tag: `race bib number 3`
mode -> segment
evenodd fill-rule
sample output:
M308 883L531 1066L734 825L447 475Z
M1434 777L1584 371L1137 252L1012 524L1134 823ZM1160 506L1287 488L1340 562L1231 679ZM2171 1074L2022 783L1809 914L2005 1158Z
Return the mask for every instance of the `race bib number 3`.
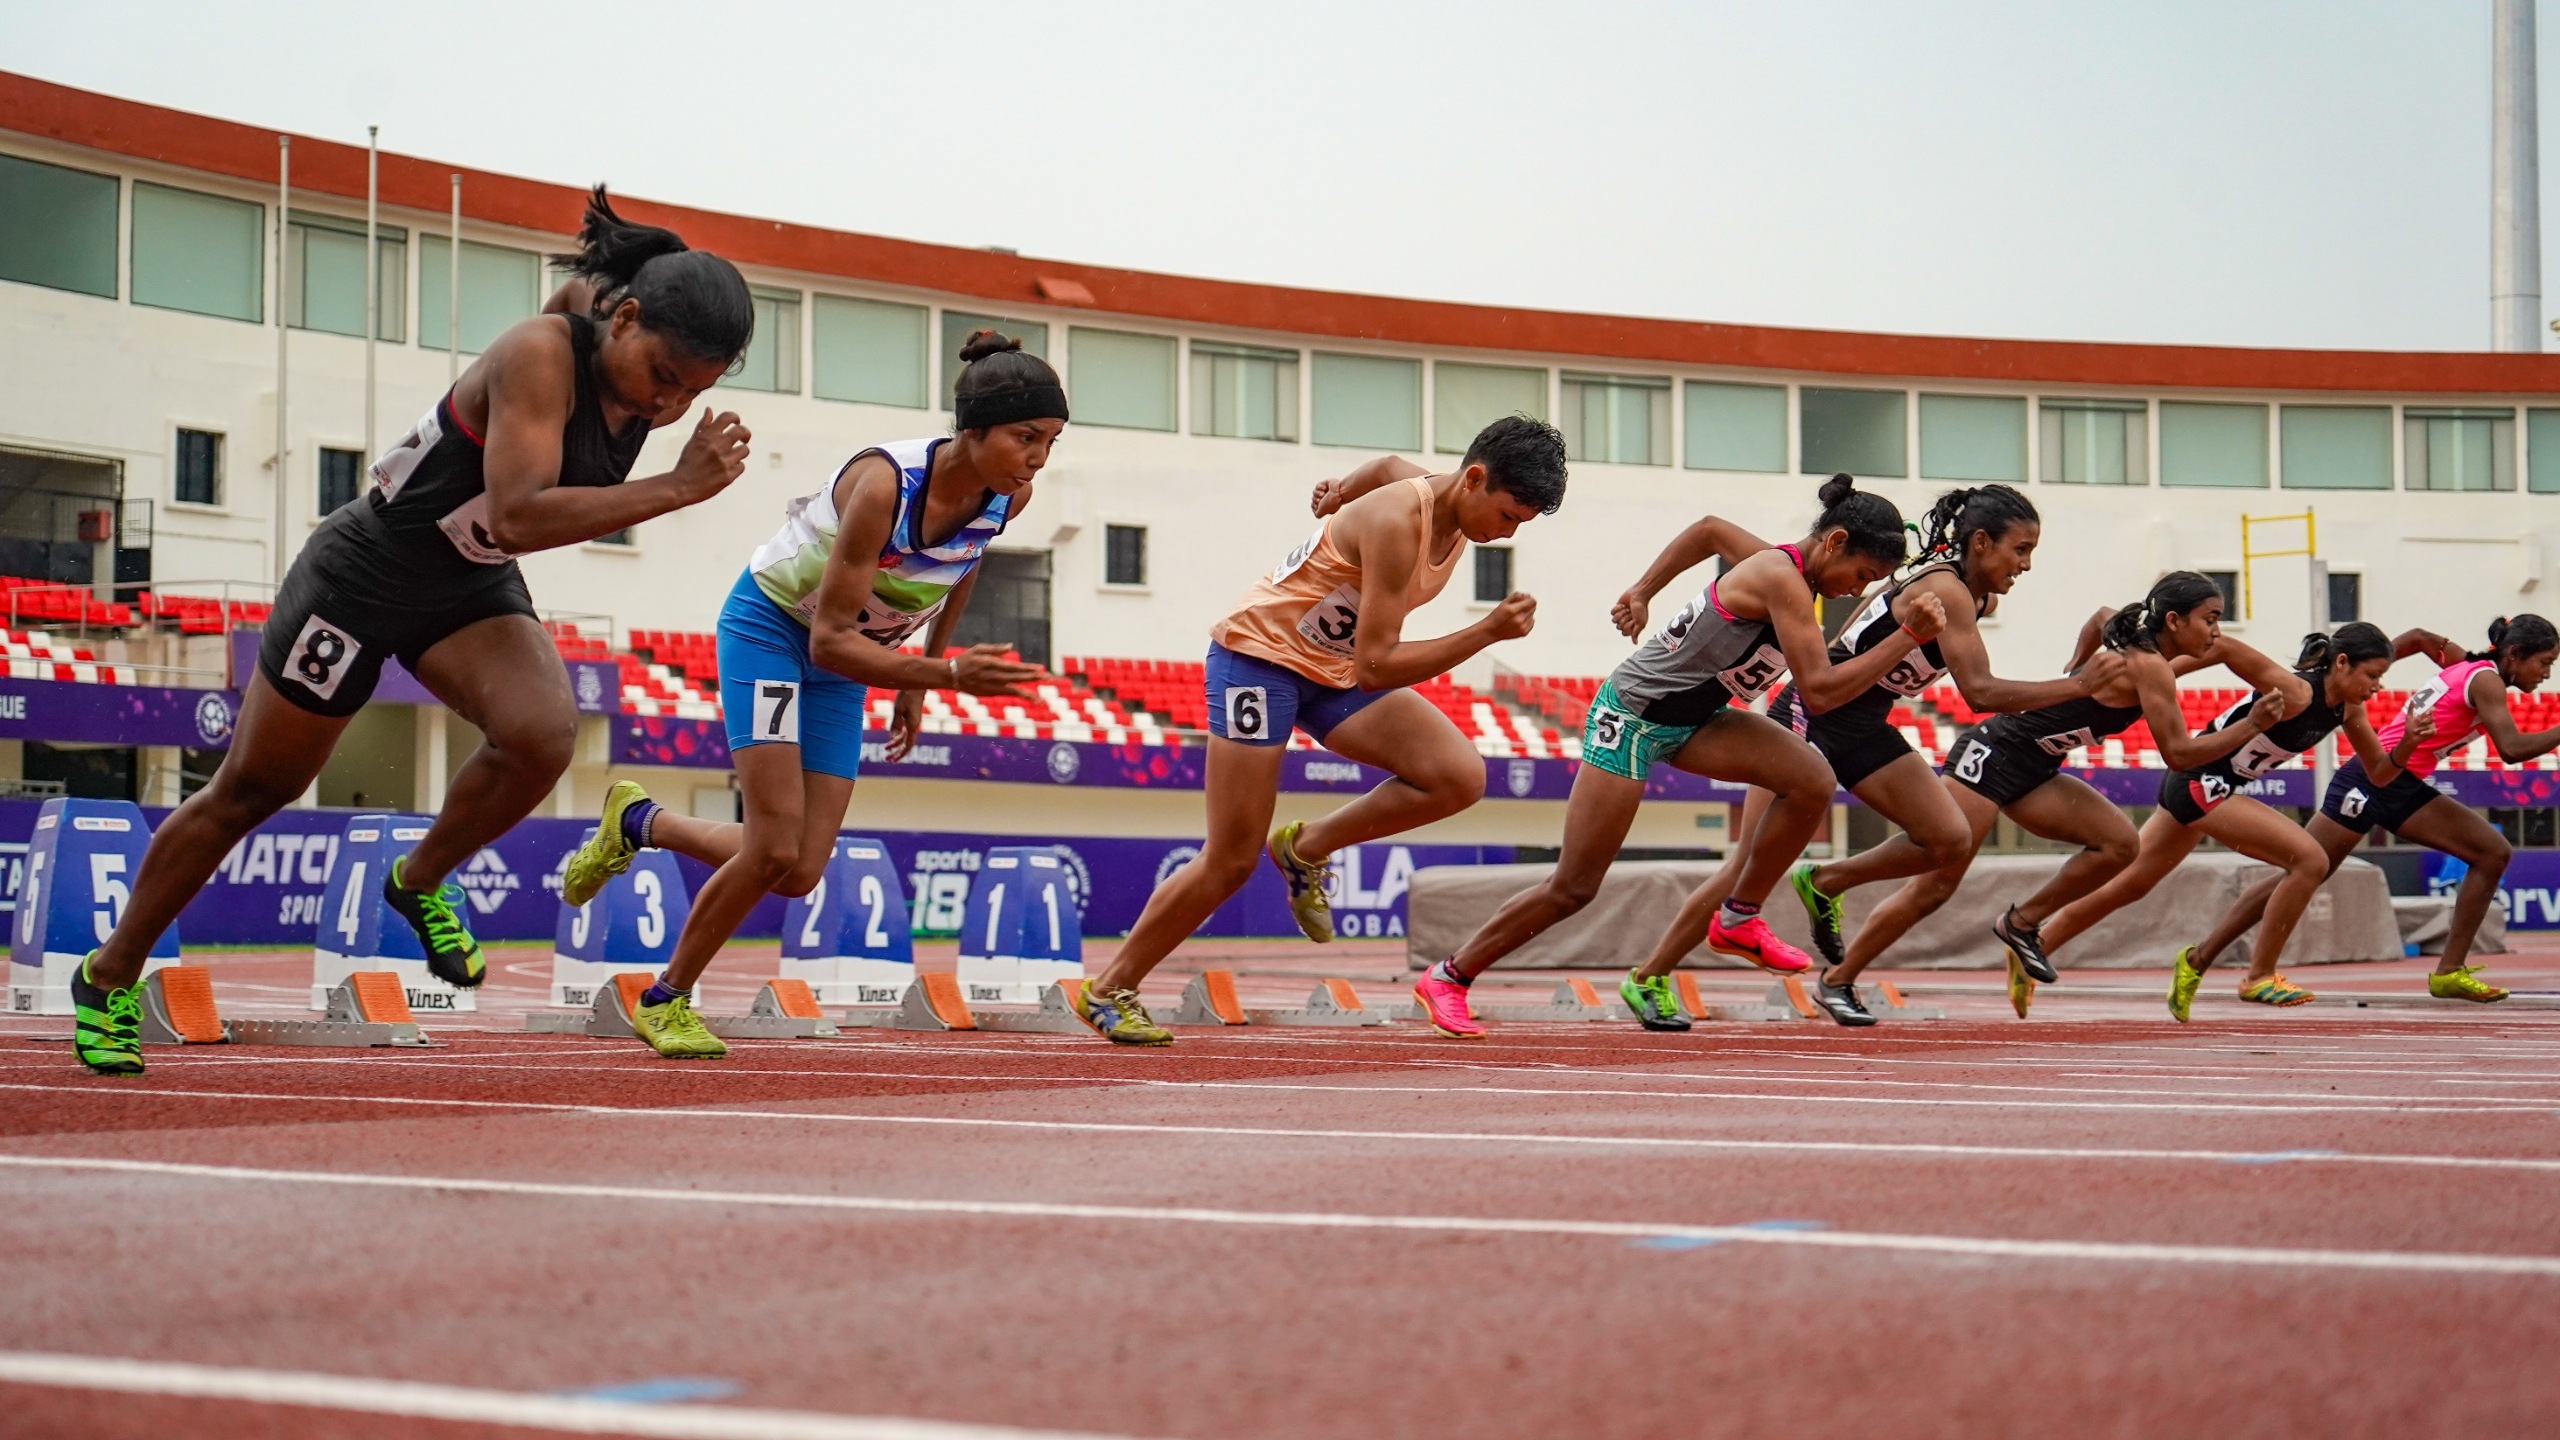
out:
M1354 638L1357 629L1359 592L1353 585L1344 585L1337 588L1304 613L1297 625L1298 633L1318 648L1347 659L1355 654Z
M1984 766L1991 754L1990 747L1978 740L1968 738L1956 760L1955 773L1959 779L1970 782L1979 782L1982 778Z
M799 744L799 682L755 681L753 689L751 736L756 742Z
M330 700L362 648L344 629L315 614L306 621L289 652L283 668L286 676L323 701Z
M1225 693L1225 726L1227 738L1240 741L1257 741L1269 737L1270 722L1267 691L1265 687L1239 687L1229 687Z

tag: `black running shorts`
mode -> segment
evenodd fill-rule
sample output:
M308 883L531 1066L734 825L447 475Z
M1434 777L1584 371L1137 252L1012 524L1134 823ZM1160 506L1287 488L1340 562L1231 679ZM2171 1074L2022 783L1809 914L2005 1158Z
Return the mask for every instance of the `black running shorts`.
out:
M2058 775L2064 758L2045 751L2030 739L2016 739L1992 733L1987 725L1966 736L1951 752L1942 773L2005 809Z
M1812 744L1829 761L1840 789L1851 790L1895 760L1916 753L1899 732L1883 720L1837 719L1838 712L1809 714L1795 685L1789 684L1770 702L1769 716Z
M2319 813L2355 833L2366 834L2377 826L2396 834L2409 818L2442 795L2423 777L2404 771L2388 785L2376 787L2369 779L2359 759L2351 757L2336 770Z
M466 626L500 615L535 616L529 592L515 563L491 567L465 585L420 581L402 565L388 536L374 523L365 504L342 507L317 529L289 570L263 631L258 669L283 698L311 713L335 717L354 715L374 693L385 659L395 658L414 674L425 651Z

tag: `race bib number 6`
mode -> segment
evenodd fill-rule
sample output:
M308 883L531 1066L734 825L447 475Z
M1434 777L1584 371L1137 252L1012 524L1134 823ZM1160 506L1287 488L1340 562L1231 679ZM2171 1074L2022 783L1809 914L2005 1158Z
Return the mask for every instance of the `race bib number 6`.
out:
M285 675L325 702L332 697L362 647L344 630L314 613L299 632L284 664Z
M1225 726L1228 739L1243 741L1255 741L1267 738L1270 725L1267 689L1263 687L1230 687L1225 693Z

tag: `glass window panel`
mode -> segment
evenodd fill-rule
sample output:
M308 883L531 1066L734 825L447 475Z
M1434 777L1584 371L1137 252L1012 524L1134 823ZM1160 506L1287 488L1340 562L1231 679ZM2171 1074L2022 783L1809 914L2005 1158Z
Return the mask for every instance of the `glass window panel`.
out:
M2360 574L2334 571L2327 576L2327 621L2331 624L2342 624L2362 619L2361 600L2361 578Z
M2527 411L2528 487L2532 493L2560 493L2560 409L2535 408Z
M1513 589L1513 552L1509 546L1477 546L1474 551L1473 598L1477 603L1496 604L1507 598Z
M929 311L924 307L821 294L815 297L812 320L813 393L822 398L920 409L927 407L925 350Z
M1397 451L1417 451L1421 446L1421 365L1419 361L1317 352L1313 360L1312 386L1314 443Z
M318 514L325 516L355 499L360 490L365 458L356 450L323 446L319 451L316 491Z
M2354 489L2387 490L2392 488L2391 410L2382 406L2318 406L2286 405L2281 407L2282 484L2285 488Z
M2113 485L2148 485L2148 407L2143 401L2075 400L2044 400L2039 406L2041 480L2046 483Z
M361 337L364 317L364 226L338 217L297 212L289 216L286 294L286 322L293 327ZM380 337L394 342L405 336L405 229L381 226L376 233L379 246Z
M2026 408L2024 398L1922 394L1919 401L1921 477L1980 483L1996 482L2023 484L2026 479Z
M1787 464L1786 389L1774 386L1692 381L1683 387L1685 429L1684 464L1693 469L1770 473L1784 473Z
M941 373L940 404L945 410L951 407L957 378L963 366L958 353L970 336L980 330L992 329L1019 341L1022 351L1045 359L1048 327L1040 322L945 310L942 314L940 359ZM1071 389L1069 409L1073 410L1075 396Z
M223 445L223 436L216 432L181 429L177 431L172 497L178 502L207 505L221 504Z
M1105 530L1106 558L1106 585L1144 586L1147 582L1146 561L1147 528L1140 526L1106 525Z
M535 253L465 241L460 252L461 303L459 309L459 343L463 353L480 353L510 326L538 311L541 301L542 264ZM452 264L449 238L426 233L419 237L419 346L428 350L446 350L450 332L446 298Z
M1800 393L1802 440L1801 473L1810 474L1840 473L1881 478L1900 478L1906 475L1906 396L1900 391L1841 390L1806 387Z
M2266 488L2268 481L2268 414L2265 405L2164 401L2160 403L2160 483L2164 486Z
M2481 491L2510 491L2514 489L2514 414L2513 410L2411 409L2404 411L2404 473L2408 490Z
M1196 342L1192 343L1192 433L1293 442L1298 438L1299 387L1298 352Z
M800 337L799 333L800 297L797 291L780 291L751 287L751 301L754 311L754 328L747 348L740 356L736 370L718 382L726 386L778 393L799 393Z
M132 233L132 291L134 303L252 322L263 321L263 205L137 181L134 186Z
M1548 409L1548 372L1540 369L1439 362L1434 366L1434 447L1441 453L1462 454L1485 426L1508 415L1523 414L1543 421Z
M1569 372L1562 377L1561 427L1566 437L1569 459L1632 464L1669 464L1669 414L1670 380L1664 379L1577 374Z
M1168 337L1080 327L1070 327L1069 382L1076 423L1165 431L1176 430L1178 342Z
M0 156L0 279L112 298L117 294L116 236L119 181L114 177L7 156Z

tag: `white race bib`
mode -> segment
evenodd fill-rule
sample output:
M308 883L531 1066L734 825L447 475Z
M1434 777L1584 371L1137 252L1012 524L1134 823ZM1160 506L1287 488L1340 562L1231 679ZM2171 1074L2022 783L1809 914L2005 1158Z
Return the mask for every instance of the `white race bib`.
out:
M1353 657L1358 617L1359 592L1356 586L1345 583L1309 608L1301 617L1296 627L1299 634L1321 650L1345 658Z

